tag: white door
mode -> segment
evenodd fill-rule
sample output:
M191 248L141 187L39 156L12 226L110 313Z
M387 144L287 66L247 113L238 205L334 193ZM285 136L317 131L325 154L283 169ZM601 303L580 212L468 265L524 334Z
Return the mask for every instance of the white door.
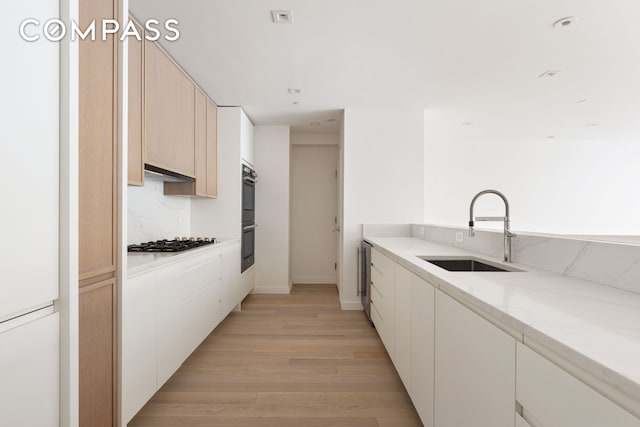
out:
M337 183L338 149L336 145L293 145L291 152L291 189L292 277L294 283L336 283L336 268L337 256L336 252L337 226Z

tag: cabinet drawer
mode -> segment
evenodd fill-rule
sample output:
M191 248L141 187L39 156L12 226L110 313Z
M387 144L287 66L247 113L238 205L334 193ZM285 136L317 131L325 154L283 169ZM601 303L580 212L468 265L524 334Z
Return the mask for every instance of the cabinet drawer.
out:
M381 295L384 293L384 289L385 281L381 274L375 270L373 268L371 271L371 284L372 288L375 288Z
M373 323L378 331L379 332L384 326L383 320L382 319L373 300L372 299L371 306L371 319Z
M370 297L371 299L371 303L375 306L378 313L382 318L382 314L380 311L382 307L383 303L383 298L380 294L375 287L372 286L371 291Z
M525 419L532 418L543 427L598 427L605 426L628 427L640 427L640 420L605 397L537 353L518 342L517 349L517 362L516 399L523 407L523 414Z
M184 301L203 291L208 286L219 279L221 275L220 264L220 253L213 255L208 255L197 258L182 267L181 274L179 279L181 283L175 285L180 287L180 300Z
M371 258L372 270L377 270L380 274L386 278L393 280L395 269L395 262L389 258L382 254L374 248L372 251Z

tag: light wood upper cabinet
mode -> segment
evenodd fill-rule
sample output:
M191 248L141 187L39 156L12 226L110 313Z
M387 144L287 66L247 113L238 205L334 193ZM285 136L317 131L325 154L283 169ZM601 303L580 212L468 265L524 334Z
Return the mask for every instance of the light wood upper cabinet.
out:
M195 99L195 179L195 195L204 196L207 194L207 101L206 97L200 90L196 90Z
M206 193L208 197L217 197L217 107L212 102L208 101L206 118L207 122L206 139L206 163L207 167L206 188Z
M195 182L182 183L164 182L164 194L213 198L217 198L217 107L200 90L196 88L195 103L195 121L194 125L195 133Z
M144 62L145 84L144 90L145 108L145 162L155 166L195 178L194 122L195 92L195 85L156 43L146 43L144 51Z
M143 127L144 121L143 99L144 75L144 38L138 41L134 36L128 39L129 58L128 109L128 184L133 185L142 186L144 177L143 165L144 161ZM141 28L136 26L140 34L144 34Z
M107 40L83 41L79 42L79 205L80 209L79 222L79 274L81 280L115 271L116 260L115 232L116 176L117 166L116 161L115 112L115 39L110 35ZM90 22L114 17L114 5L112 0L96 0L80 2L80 23L83 28Z

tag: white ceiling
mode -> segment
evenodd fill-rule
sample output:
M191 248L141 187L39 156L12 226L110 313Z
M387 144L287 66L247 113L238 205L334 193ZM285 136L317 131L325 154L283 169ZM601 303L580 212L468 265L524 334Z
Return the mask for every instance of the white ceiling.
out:
M640 138L640 1L636 0L321 0L130 0L131 11L139 20L178 18L181 39L162 44L219 105L241 105L255 124L289 124L299 131L337 132L339 122L327 122L345 108L424 108L439 118L439 124L463 135L574 138ZM273 24L270 10L292 10L293 24ZM578 24L555 30L551 24L565 16L579 16ZM561 70L554 78L538 78L546 70ZM288 88L302 88L302 95L289 95Z

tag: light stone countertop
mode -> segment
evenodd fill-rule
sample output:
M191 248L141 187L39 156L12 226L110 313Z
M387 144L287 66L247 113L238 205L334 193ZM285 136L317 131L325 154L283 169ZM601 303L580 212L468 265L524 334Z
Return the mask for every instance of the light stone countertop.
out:
M162 253L163 252L149 253L128 253L127 258L127 277L130 278L158 268L162 266L178 262L222 248L231 244L240 242L239 238L222 238L216 243L180 252Z
M502 260L419 239L407 237L368 237L364 238L381 252L438 288L487 317L496 319L521 334L524 341L533 340L637 402L640 402L640 294L617 289L592 282L577 279L515 263L511 264L524 272L449 272L416 257L419 256L454 256L467 255L502 263Z

